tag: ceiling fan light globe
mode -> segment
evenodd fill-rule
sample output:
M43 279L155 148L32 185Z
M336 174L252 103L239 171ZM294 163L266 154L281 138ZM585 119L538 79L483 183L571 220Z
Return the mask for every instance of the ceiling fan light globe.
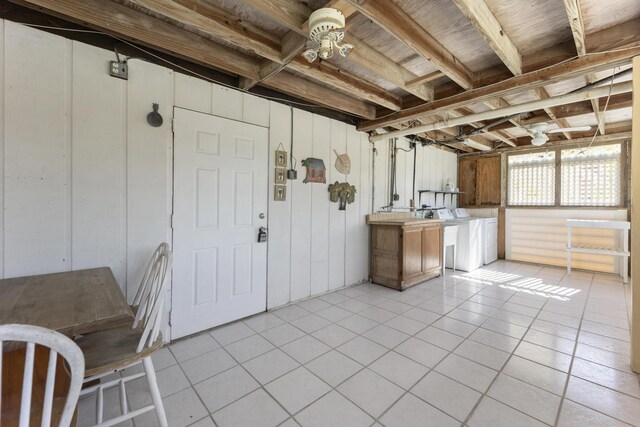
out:
M354 47L353 45L346 43L345 43L341 45L336 45L338 49L339 54L343 57L344 57L348 56L353 49Z
M316 49L307 49L302 54L308 62L312 62L316 60L318 56L318 53Z
M541 134L536 136L531 140L531 144L535 146L541 146L545 144L549 139L545 134Z

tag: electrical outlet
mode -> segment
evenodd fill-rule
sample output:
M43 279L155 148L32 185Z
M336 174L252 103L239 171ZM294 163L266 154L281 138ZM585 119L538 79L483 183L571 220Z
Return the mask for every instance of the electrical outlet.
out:
M110 61L110 70L109 72L111 76L122 79L127 80L128 78L128 66L126 61Z
M394 194L393 196L393 200L395 201L399 201L400 197L399 194Z

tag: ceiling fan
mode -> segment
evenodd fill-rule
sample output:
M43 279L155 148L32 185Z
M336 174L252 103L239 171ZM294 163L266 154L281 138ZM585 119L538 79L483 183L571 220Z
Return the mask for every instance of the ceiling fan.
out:
M591 126L582 126L570 127L554 129L548 129L550 125L549 123L538 123L533 125L529 129L532 137L531 144L535 146L540 146L546 143L549 139L548 134L557 133L567 132L582 131L587 131L591 129Z
M324 60L332 57L335 49L342 57L346 57L355 46L347 43L341 43L347 30L345 28L345 18L341 11L333 8L322 8L313 12L309 18L309 38L318 45L315 47L304 51L303 55L309 62L313 62L318 56Z

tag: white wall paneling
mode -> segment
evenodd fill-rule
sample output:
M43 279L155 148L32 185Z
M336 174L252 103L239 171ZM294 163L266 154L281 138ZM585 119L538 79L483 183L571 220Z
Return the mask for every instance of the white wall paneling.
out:
M327 186L315 183L305 184L311 193L312 202L311 223L311 257L310 261L311 283L311 295L323 293L329 290L329 206ZM330 170L333 166L331 162L331 155L330 132L331 120L325 117L314 115L312 131L313 151L313 157L323 159L326 167L327 184L331 182L329 174ZM301 176L306 174L306 168L300 167Z
M278 103L270 102L270 115L271 119L269 149L269 177L270 189L268 218L269 222L268 265L268 282L267 299L268 307L280 306L291 301L291 286L290 277L291 255L291 195L287 194L286 201L273 201L273 187L275 171L275 152L280 144L289 152L288 146L290 141L290 107ZM291 191L292 186L288 185L287 191Z
M211 114L212 110L211 83L204 80L178 73L175 73L175 106L200 112Z
M368 280L368 268L369 250L368 246L369 236L365 220L369 204L368 180L367 167L369 160L368 140L352 128L347 127L347 145L346 152L351 159L352 172L347 178L348 182L356 187L357 193L353 204L347 205L346 216L345 249L345 283L349 284Z
M416 208L425 203L430 206L436 206L435 194L423 193L420 204L419 190L442 190L448 178L451 178L455 186L457 182L457 155L430 146L424 147L417 145L415 197ZM396 181L397 193L400 197L399 201L394 202L394 206L401 207L410 207L410 200L413 196L413 172L414 164L413 159L414 153L402 151L402 149L409 150L409 140L405 138L398 138L397 145L398 149L397 174ZM375 146L380 149L380 154L376 160L376 186L381 185L387 190L383 192L381 188L376 188L376 209L388 204L389 193L388 185L381 181L383 177L388 176L388 172L378 175L378 167L383 162L377 162L381 157L387 159L390 154L388 141L383 141ZM445 202L446 207L456 207L456 199L451 200L447 195ZM442 195L438 195L437 203L438 207L443 205ZM378 201L378 194L384 199ZM385 164L388 168L388 160Z
M4 184L4 276L9 277L32 274L68 270L71 266L71 184L70 180L71 132L70 126L71 110L71 65L72 45L69 40L5 21L4 30Z
M313 156L313 114L304 111L294 110L294 124L293 128L294 146L293 154L296 158L298 167L298 180L289 181L289 196L291 200L292 211L291 222L291 272L290 276L291 286L291 295L290 299L294 301L311 295L311 263L312 233L312 193L310 186L315 184L304 184L305 168L299 166L302 160ZM288 143L286 148L289 153L291 148Z
M505 246L506 254L506 259L566 267L566 253L567 235L566 218L584 219L627 220L627 210L569 209L506 209L506 216ZM572 257L572 267L576 268L613 273L619 273L618 268L619 263L617 257L603 255L575 253ZM575 228L573 232L573 243L577 245L606 247L615 245L617 240L614 230L592 229L581 229Z
M129 65L132 70L127 85L127 133L126 161L127 171L127 260L127 274L128 280L127 295L130 300L134 297L144 271L141 267L145 265L163 236L166 241L171 242L170 216L172 209L172 161L173 135L171 129L174 100L174 74L172 70L156 66L145 61L130 60ZM163 126L155 128L148 125L145 118L152 108L152 103L159 103L159 113L163 116L164 122ZM172 301L169 296L165 301Z
M104 72L104 67L113 57L111 52L97 49L74 41L72 63L72 133L71 173L72 205L71 218L72 222L71 269L95 268L97 263L110 266L118 282L123 286L127 283L126 266L126 121L126 99L127 81L116 79ZM134 74L140 71L134 67Z
M130 61L130 76L128 81L108 77L107 65L113 53L7 21L0 21L2 28L0 43L2 83L0 90L3 100L0 104L0 120L4 124L0 139L3 143L1 206L5 219L0 230L3 252L1 277L7 277L103 266L110 266L125 293L134 293L146 262L157 244L170 238L169 224L171 161L171 124L173 101L173 74L170 70L137 60ZM158 102L166 123L160 128L151 128L145 120L153 102Z
M373 166L373 177L375 197L374 202L374 211L378 211L383 207L388 205L390 201L389 196L389 144L388 140L382 140L375 143L376 152L374 156L375 166Z
M329 204L329 289L335 289L345 285L344 278L345 267L346 221L346 211L342 211L338 210L338 203L333 204ZM343 182L347 180L347 176L338 172L334 165L337 158L336 152L340 154L346 153L346 126L344 123L332 120L330 128L330 139L331 151L327 166L329 174L328 183ZM328 199L328 192L326 196Z

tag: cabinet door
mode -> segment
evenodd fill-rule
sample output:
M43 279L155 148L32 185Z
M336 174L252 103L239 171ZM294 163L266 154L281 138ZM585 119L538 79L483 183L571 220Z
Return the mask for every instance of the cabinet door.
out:
M477 158L476 189L476 201L478 205L500 205L501 201L501 156L492 156L492 157Z
M465 158L459 160L458 179L459 190L466 194L460 194L458 202L460 206L468 206L476 204L476 158L463 159Z
M422 251L423 271L427 271L433 269L440 268L442 260L441 259L442 254L441 249L441 228L437 226L435 227L426 227L422 229Z
M423 271L422 251L423 245L423 237L422 228L416 227L403 229L403 279L406 280L416 276L422 275Z

